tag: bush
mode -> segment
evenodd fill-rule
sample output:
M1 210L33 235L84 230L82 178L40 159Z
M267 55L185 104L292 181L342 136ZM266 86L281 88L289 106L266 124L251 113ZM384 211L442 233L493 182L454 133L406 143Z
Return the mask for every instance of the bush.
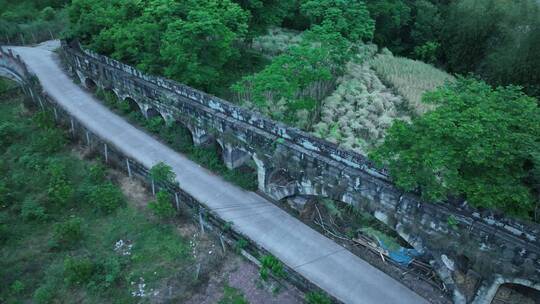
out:
M45 208L33 200L25 200L22 205L21 212L21 216L22 216L24 220L29 221L34 220L39 221L43 221L47 219L47 215L45 211Z
M224 288L223 293L223 297L218 302L218 304L248 304L248 302L245 298L243 294L238 289L225 285Z
M153 166L150 170L150 176L155 183L164 183L166 182L171 183L175 183L176 175L170 166L162 162L159 162L159 163Z
M64 147L67 141L62 131L58 129L48 129L41 132L33 138L32 143L32 149L37 152L45 154L52 154L59 151L60 149Z
M95 265L90 259L86 258L77 258L69 257L64 260L64 281L70 285L83 285L90 282L95 270Z
M55 288L49 284L45 284L36 289L33 296L33 301L34 299L35 303L41 304L45 304L52 303L55 293Z
M97 183L104 181L106 174L106 169L103 165L99 163L95 163L90 166L88 172L88 177L90 181Z
M41 18L46 21L50 21L54 19L55 17L55 12L53 8L51 7L45 7L41 12Z
M82 228L82 220L78 218L73 218L69 220L61 223L56 223L53 227L53 236L51 242L51 247L56 248L65 248L71 246L75 244L81 240L83 235Z
M279 278L285 278L286 276L286 272L285 272L282 264L278 259L271 255L266 255L262 257L261 261L260 276L263 280L267 280L269 276L270 273Z
M18 280L16 280L10 287L12 293L15 294L20 294L24 291L25 287L24 283Z
M165 123L163 119L159 116L148 119L147 122L146 120L145 126L150 132L155 133L159 133L161 129L165 126Z
M88 202L92 205L94 209L98 211L106 214L110 214L124 203L124 198L122 193L120 189L116 186L110 182L90 187L88 195Z
M308 292L305 297L305 301L309 304L331 304L332 302L330 298L328 296L323 293L319 292Z
M160 190L157 194L156 200L149 202L148 207L155 215L161 218L166 219L173 217L176 214L176 210L172 207L170 195L164 190Z

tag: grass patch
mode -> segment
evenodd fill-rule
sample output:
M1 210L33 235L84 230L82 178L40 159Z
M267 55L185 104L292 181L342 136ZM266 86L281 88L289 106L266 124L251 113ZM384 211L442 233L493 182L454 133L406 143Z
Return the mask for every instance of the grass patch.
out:
M383 53L376 56L370 62L371 67L375 70L378 76L386 83L390 85L402 96L408 100L410 109L417 115L421 115L431 108L422 102L422 97L425 92L434 90L448 81L453 81L454 77L442 70L438 69L431 65L420 61Z
M40 113L32 115L20 105L22 97L4 99L0 105L0 129L3 133L0 139L0 169L3 173L0 178L0 303L140 303L146 301L146 297L166 285L171 276L171 269L181 272L190 273L193 261L188 242L177 234L174 227L126 204L124 195L98 164L76 158L67 147L63 132L50 125L46 114ZM186 275L179 279L187 289L194 289L198 283L194 276ZM61 141L44 136L51 132L56 132Z

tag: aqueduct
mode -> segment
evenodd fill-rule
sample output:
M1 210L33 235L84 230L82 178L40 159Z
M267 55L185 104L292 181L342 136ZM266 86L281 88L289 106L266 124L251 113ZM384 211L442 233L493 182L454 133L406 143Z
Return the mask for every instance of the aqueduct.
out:
M167 123L179 123L188 129L196 146L215 140L221 147L223 160L229 169L237 168L250 159L256 164L259 190L276 200L295 195L325 197L352 205L371 214L389 226L429 260L451 293L456 303L490 303L500 285L510 283L540 289L540 243L538 226L498 216L488 211L475 210L463 204L437 203L423 202L413 194L400 192L392 183L384 171L377 170L364 156L348 151L298 130L273 121L223 100L167 79L145 75L132 67L81 48L75 43L62 43L62 55L72 74L79 77L82 84L91 89L111 90L121 100L128 103L148 118L161 116ZM13 64L14 58L3 54L0 60L2 74L11 75L15 80L25 81L16 76L25 74L22 67ZM449 218L454 218L457 224L449 225Z

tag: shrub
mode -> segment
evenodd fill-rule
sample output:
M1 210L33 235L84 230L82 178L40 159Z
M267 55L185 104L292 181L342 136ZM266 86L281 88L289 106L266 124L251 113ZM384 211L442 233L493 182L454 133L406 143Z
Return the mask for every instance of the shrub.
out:
M261 261L260 276L263 280L267 280L269 276L270 273L279 278L285 278L286 276L286 272L285 272L282 264L278 259L271 255L266 255L262 257Z
M108 258L94 260L92 269L91 280L87 280L89 281L88 287L89 289L100 293L104 292L116 283L120 277L121 279L121 265L116 257L110 257Z
M225 285L224 288L223 297L219 300L218 304L248 304L248 302L245 298L243 294L238 289Z
M13 123L9 122L3 122L0 126L0 146L5 147L7 147L20 138L21 132L20 127Z
M175 183L176 175L170 166L169 166L162 162L159 162L150 169L150 176L155 183L165 183L163 182Z
M308 292L305 297L305 301L309 304L331 304L332 302L330 298L325 294L320 292Z
M25 200L22 205L21 212L21 216L22 216L24 220L28 221L33 220L39 221L43 221L47 219L47 215L45 211L45 208L33 200Z
M124 198L122 193L120 189L115 185L110 182L105 183L101 184L90 187L88 195L88 202L92 205L94 209L98 211L106 214L110 214L124 203Z
M12 293L15 294L20 294L24 291L25 287L24 283L18 280L15 280L10 287Z
M45 284L36 289L33 295L33 299L36 303L41 304L45 304L52 303L55 293L55 288L49 284Z
M10 233L6 224L0 223L0 244L1 244L8 240Z
M41 18L46 21L50 21L54 19L55 17L55 12L53 8L51 7L45 7L41 12Z
M240 252L248 246L248 241L242 238L236 241L235 246L236 251L240 253Z
M48 187L47 192L49 201L56 205L62 206L66 206L72 199L74 194L74 189L71 183L68 181L66 164L63 162L58 160L54 160L49 162L48 167L50 178Z
M173 217L176 213L176 210L172 207L170 195L164 190L160 190L156 196L156 200L149 202L148 207L155 215L161 218L166 219Z
M150 132L155 133L159 133L161 129L165 126L165 123L162 117L159 116L148 119L147 122L146 120L145 126Z
M99 163L95 163L90 166L88 172L88 177L90 181L98 183L103 181L105 179L106 173L106 169L103 165Z
M95 265L90 259L86 258L77 258L69 257L64 260L64 281L70 285L83 285L89 282L94 274L95 269Z
M56 248L65 248L77 243L77 242L81 240L83 235L82 230L82 223L81 219L75 217L64 222L60 223L56 223L53 227L53 236L51 241L51 247Z

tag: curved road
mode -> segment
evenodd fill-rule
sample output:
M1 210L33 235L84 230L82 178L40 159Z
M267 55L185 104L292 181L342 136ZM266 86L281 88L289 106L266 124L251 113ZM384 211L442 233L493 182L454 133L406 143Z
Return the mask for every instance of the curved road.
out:
M226 221L232 221L236 229L267 250L306 278L345 303L380 304L419 304L428 302L400 283L288 214L270 202L255 193L245 191L225 181L131 125L99 103L93 96L76 85L60 67L58 55L51 51L49 47L13 47L12 49L21 56L31 70L39 79L45 91L92 132L112 143L124 153L147 167L162 161L171 166L177 175L177 179L183 189L215 211Z

